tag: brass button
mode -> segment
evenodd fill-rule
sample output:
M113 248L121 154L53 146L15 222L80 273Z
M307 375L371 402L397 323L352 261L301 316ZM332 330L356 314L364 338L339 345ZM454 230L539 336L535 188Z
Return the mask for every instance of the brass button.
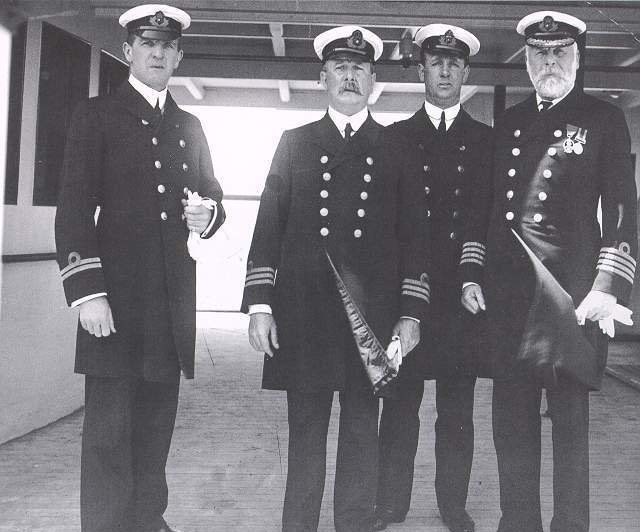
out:
M423 167L423 169L425 172L429 172L430 170L430 166L427 164L426 163Z
M507 212L505 216L507 220L509 220L510 221L514 219L514 213L510 211L508 212Z
M547 169L546 168L543 172L543 176L548 179L551 178L552 174L551 170Z
M520 149L516 147L512 149L512 155L515 156L519 156L520 154Z
M459 217L459 211L455 210L454 210L452 214L453 219L458 219Z
M430 194L431 190L429 186L425 186L424 188L425 192L425 195L429 196L428 195Z
M162 211L160 215L160 218L164 221L166 221L168 218L168 216L166 212Z
M364 174L363 179L363 180L368 183L371 182L372 178L370 174Z
M514 197L514 191L512 190L508 190L506 194L507 199L510 200Z
M324 217L326 217L328 214L328 209L323 207L323 208L320 209L320 215Z
M149 125L149 122L147 120L143 119L141 119L141 123L144 125Z
M358 217L362 217L361 218L365 216L365 210L363 209L358 209L357 212Z
M426 217L429 218L431 217L431 211L428 209L426 212Z
M546 200L548 196L546 192L542 191L538 194L538 196L540 201L544 201Z
M560 138L562 135L562 131L559 129L558 129L554 131L554 135L556 138Z
M188 167L187 163L183 163L182 166L183 171L187 172L189 167Z
M466 150L466 146L465 145L461 145L459 148L460 151L464 151Z
M539 223L541 222L543 217L542 216L540 213L535 213L533 217L534 222Z
M183 193L186 197L188 195L189 189L188 187L184 187L183 189Z
M516 174L516 170L513 168L512 168L508 170L508 176L510 177L514 177Z
M451 232L449 236L451 240L455 240L457 237L456 233L455 232Z
M323 176L323 180L328 181L331 179L331 174L328 172L324 172L322 178Z
M521 133L521 131L520 129L516 129L513 134L514 137L516 138L520 137Z
M158 144L158 139L155 137L153 137L152 140L152 144L155 146L159 145Z
M362 235L362 231L359 229L355 229L354 232L354 237L356 238L360 238Z
M186 144L185 140L184 139L180 139L179 144L181 148L185 148Z
M320 195L321 197L326 199L328 196L329 195L327 190L321 190Z
M159 184L157 187L157 191L162 194L163 193L166 191L165 186L163 184Z
M457 168L458 172L462 174L463 172L464 174L464 167L461 165L460 164Z
M162 166L161 162L158 160L156 160L154 164L157 169L160 169Z
M321 236L325 237L329 235L329 229L325 227L322 227L320 231Z
M454 191L454 195L456 196L460 196L461 194L461 189L457 188Z
M360 196L362 200L366 200L368 197L368 193L366 191L362 191L360 195Z
M320 159L320 161L322 164L326 164L328 161L328 156L326 155L322 155Z
M555 156L557 153L557 149L554 147L549 147L547 151L548 155L553 156Z
M373 165L374 161L372 157L369 156L366 158L366 162L369 166Z

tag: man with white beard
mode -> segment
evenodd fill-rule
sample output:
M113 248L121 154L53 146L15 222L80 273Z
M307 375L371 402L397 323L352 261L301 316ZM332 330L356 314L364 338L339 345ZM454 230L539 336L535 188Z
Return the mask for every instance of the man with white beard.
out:
M496 125L493 176L493 202L490 213L475 212L479 224L488 219L485 274L481 284L464 283L462 303L473 314L484 312L487 318L478 332L478 362L485 366L478 374L493 377L493 432L499 468L501 516L498 532L543 532L540 507L541 391L545 387L552 425L554 506L550 532L587 532L589 528L589 389L598 388L606 362L607 340L601 320L611 318L617 303L626 304L632 288L637 248L636 221L636 189L631 163L629 134L623 113L613 105L587 95L575 83L580 57L576 39L587 28L581 20L563 13L542 10L522 18L516 30L525 37L527 70L536 92L530 98L506 111L502 121ZM564 296L566 324L555 320L553 301ZM541 271L554 288L546 292L547 299L541 299ZM597 220L598 202L602 207L602 231ZM583 369L590 364L593 370L588 379Z

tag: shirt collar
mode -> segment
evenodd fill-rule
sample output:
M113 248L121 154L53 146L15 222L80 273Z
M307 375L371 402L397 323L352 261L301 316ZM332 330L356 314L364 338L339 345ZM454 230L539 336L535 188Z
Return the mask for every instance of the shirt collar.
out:
M344 131L347 123L350 123L354 133L357 132L367 119L369 112L367 107L365 107L360 111L350 116L345 115L337 111L330 106L329 105L328 110L329 116L340 132L344 137Z
M436 106L425 100L424 105L425 110L430 119L439 122L441 118L441 116L443 109ZM458 102L457 104L448 108L444 109L446 122L452 122L456 118L459 113L462 105Z
M552 104L549 108L551 108L568 96L568 94L574 89L572 89L569 91L564 95L558 98L551 100ZM538 110L540 107L540 103L544 100L536 91L536 99Z
M164 108L167 96L167 87L161 91L157 91L140 81L131 74L130 73L128 80L132 87L144 97L151 107L155 108L157 100L159 103L160 110L164 110Z

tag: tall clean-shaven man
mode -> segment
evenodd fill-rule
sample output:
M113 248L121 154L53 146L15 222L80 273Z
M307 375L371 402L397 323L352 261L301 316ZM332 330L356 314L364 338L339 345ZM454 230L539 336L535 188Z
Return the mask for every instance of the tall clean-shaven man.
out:
M168 498L165 468L175 422L180 374L193 379L195 338L195 263L188 252L187 241L211 237L225 220L221 189L214 176L209 149L198 119L178 108L167 90L167 83L183 57L179 37L190 22L189 14L170 5L140 5L124 13L119 19L128 34L122 50L129 65L129 78L114 94L85 101L75 111L69 129L55 226L58 260L68 304L79 309L75 370L85 375L85 413L82 440L81 481L81 528L83 532L172 532L163 517ZM186 204L190 192L205 198L200 204Z
M398 377L395 395L385 398L380 427L380 459L376 530L382 530L390 523L404 521L410 505L419 430L419 410L424 390L424 379L436 379L436 466L435 489L441 517L451 532L472 532L475 524L465 509L474 448L473 412L475 376L464 355L464 343L471 317L461 306L458 270L463 271L465 279L479 281L485 243L471 222L470 211L488 200L492 129L472 118L460 105L461 89L470 71L469 58L478 52L480 44L475 36L462 28L446 24L430 24L418 30L414 39L421 49L419 75L425 86L425 103L412 117L387 128L411 148L410 158L422 192L422 222L428 230L428 244L422 250L429 263L431 298L429 318L422 323L421 343L405 361Z

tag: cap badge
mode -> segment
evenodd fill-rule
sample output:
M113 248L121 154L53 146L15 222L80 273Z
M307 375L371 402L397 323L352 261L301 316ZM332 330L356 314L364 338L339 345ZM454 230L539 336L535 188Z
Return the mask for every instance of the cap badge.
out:
M352 34L347 40L347 47L355 49L365 49L366 44L363 38L362 32L359 30L355 30Z
M558 29L558 24L554 20L552 16L546 15L543 20L538 26L541 31L550 32L556 32Z
M169 20L167 19L162 11L157 11L154 16L150 17L149 20L150 24L157 27L167 27L169 24Z
M440 36L439 39L439 43L443 45L452 46L456 46L457 42L452 30L448 29L445 33L445 34Z

